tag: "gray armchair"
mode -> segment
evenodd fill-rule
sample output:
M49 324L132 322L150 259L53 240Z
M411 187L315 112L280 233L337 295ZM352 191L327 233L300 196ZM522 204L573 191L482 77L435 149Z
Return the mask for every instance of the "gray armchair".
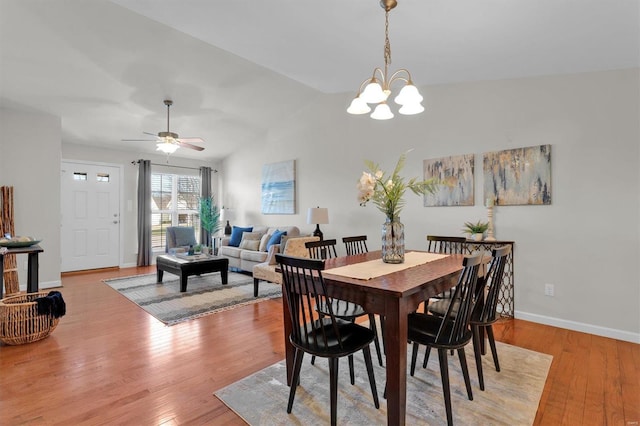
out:
M179 226L175 227L168 227L166 230L166 239L165 252L168 253L170 248L180 247L184 247L195 246L198 244L196 240L194 227L190 226Z

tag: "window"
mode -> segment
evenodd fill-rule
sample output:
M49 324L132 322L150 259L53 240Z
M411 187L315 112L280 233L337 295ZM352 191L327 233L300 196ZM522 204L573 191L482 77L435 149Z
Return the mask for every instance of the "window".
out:
M109 182L110 180L109 174L105 173L97 173L96 178L97 182Z
M151 195L152 211L152 247L154 251L164 251L166 234L166 228L170 226L193 226L197 237L200 232L200 224L198 206L200 195L200 180L199 176L178 175L162 173L152 173Z

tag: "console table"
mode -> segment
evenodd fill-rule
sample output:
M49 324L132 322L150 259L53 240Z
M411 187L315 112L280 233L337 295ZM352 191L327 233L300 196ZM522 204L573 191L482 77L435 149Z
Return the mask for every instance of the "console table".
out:
M494 248L506 245L511 245L511 252L507 257L504 272L503 284L498 297L498 304L497 311L502 317L509 318L514 317L514 264L513 260L514 252L514 241L504 241L500 240L492 241L481 241L467 240L464 244L465 249L469 255L477 251L489 251Z
M38 254L44 251L39 245L34 245L27 247L1 248L0 253L0 299L3 298L4 286L4 256L11 254L28 254L28 264L27 287L27 293L34 293L38 291L39 283L39 273Z

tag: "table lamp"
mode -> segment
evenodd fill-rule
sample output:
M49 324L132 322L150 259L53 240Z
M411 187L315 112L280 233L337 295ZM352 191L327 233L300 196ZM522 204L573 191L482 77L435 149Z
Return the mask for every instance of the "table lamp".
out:
M329 224L328 215L328 208L323 208L318 207L314 208L308 208L307 224L316 224L316 228L313 234L314 236L318 236L320 240L323 240L323 234L319 228L319 224Z

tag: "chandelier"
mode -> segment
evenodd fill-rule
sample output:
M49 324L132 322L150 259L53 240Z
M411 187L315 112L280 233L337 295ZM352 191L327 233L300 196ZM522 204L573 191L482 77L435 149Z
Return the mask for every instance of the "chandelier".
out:
M388 68L391 61L391 51L389 37L389 13L397 4L397 0L380 0L380 5L385 11L385 34L384 57L384 70L377 67L373 70L372 77L367 79L361 84L357 94L346 111L351 114L365 114L371 111L369 104L377 104L370 117L379 120L386 120L395 117L386 101L391 93L391 85L397 81L403 81L405 85L394 99L395 103L401 106L398 112L404 115L413 115L423 112L424 108L421 104L423 98L412 81L410 73L407 69L400 69L396 71L389 77Z

